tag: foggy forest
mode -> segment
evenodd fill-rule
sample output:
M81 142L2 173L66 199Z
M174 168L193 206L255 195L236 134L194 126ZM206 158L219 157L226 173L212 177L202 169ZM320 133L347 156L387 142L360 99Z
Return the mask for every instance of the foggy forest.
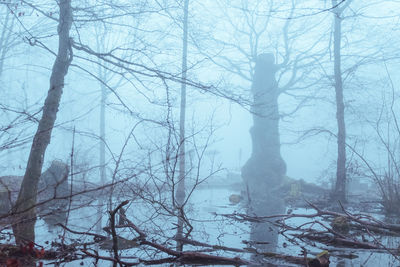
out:
M400 266L400 0L27 0L0 0L0 267L39 266L322 266Z

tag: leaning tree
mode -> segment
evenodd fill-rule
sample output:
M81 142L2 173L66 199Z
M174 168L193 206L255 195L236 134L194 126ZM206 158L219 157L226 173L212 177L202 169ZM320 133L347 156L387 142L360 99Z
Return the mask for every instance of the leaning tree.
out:
M17 244L21 244L25 242L35 242L35 229L36 214L35 210L38 184L42 169L46 149L51 139L51 133L55 123L66 76L73 57L71 45L70 30L73 20L72 15L71 0L61 0L59 4L58 33L59 40L58 43L58 52L51 73L49 90L43 106L42 116L39 122L32 144L26 169L17 200L13 208L13 212L15 216L13 227L14 236Z

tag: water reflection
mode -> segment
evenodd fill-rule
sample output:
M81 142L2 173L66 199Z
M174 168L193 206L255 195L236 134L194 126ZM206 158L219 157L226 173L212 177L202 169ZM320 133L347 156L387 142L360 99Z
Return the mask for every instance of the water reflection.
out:
M346 260L342 259L341 259L337 262L336 267L346 267L347 265L346 264Z
M251 225L250 239L252 247L256 249L259 253L268 252L276 252L278 241L278 228L267 222L262 223L252 222ZM284 201L280 198L272 194L266 194L263 196L254 197L249 204L248 211L248 215L253 216L267 216L275 214L282 214L285 210ZM258 254L254 254L250 260L256 264L252 266L262 265L265 266L279 266L275 264L268 263L266 258Z

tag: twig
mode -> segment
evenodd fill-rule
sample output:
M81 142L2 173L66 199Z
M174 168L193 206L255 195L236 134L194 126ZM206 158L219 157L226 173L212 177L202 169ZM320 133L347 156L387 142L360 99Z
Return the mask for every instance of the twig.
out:
M112 237L113 243L112 249L113 247L114 257L115 261L113 263L113 267L117 267L117 263L119 263L121 267L122 267L122 264L119 259L118 250L118 240L115 225L115 216L119 209L128 204L130 202L127 200L118 205L114 210L110 211L110 224Z

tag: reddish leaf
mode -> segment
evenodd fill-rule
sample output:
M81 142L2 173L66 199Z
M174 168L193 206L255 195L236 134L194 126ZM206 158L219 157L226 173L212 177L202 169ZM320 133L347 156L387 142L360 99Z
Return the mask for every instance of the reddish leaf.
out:
M44 248L39 249L41 250L36 249L35 251L36 253L36 257L40 259L40 258L44 258L43 257L45 253L45 252Z
M30 251L32 253L33 252L34 244L35 243L31 242L28 244L29 253Z

